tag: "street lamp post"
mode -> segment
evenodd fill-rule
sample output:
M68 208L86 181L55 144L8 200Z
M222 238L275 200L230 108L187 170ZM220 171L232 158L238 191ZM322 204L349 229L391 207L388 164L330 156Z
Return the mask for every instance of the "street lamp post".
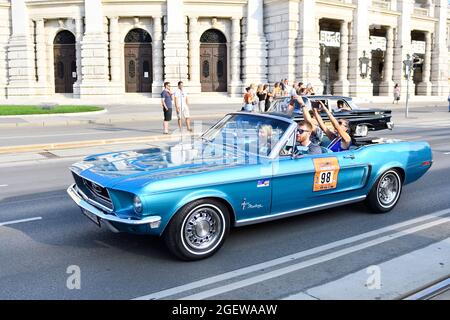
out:
M366 56L366 52L364 49L363 53L363 57L359 58L360 66L360 74L361 78L365 79L368 76L370 59L367 57Z
M408 53L406 57L406 58L403 62L403 63L405 67L405 74L407 81L406 104L405 109L405 118L408 118L409 112L409 108L408 104L409 100L409 86L410 78L413 62L413 61L410 55Z
M406 58L403 62L403 63L405 67L405 76L407 80L407 85L406 100L405 105L406 103L405 110L405 117L408 118L409 112L409 85L411 77L411 73L422 63L423 63L423 59L420 58L414 54L412 56L408 54L407 53Z

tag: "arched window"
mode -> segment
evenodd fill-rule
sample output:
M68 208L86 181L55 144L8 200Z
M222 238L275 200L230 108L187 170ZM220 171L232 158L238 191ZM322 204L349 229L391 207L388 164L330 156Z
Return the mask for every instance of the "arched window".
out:
M138 28L137 29L133 29L129 31L125 38L125 43L151 43L151 38L148 32L142 29Z
M54 44L74 44L75 42L75 36L70 31L64 30L62 31L61 31L55 36L54 40Z
M214 29L209 29L203 33L200 39L200 42L203 43L226 43L226 39L223 33L218 30Z

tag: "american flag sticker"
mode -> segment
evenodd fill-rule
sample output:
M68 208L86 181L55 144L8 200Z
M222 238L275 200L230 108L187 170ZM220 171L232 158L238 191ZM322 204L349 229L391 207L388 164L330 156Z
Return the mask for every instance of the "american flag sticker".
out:
M258 180L257 185L258 188L263 187L268 187L270 185L270 181L269 179L265 179L263 180Z

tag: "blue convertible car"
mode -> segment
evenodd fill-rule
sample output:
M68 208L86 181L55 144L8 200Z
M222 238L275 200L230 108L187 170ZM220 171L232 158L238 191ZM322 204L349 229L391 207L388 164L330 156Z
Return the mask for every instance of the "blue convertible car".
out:
M231 226L240 226L277 219L365 200L373 212L386 212L391 210L399 200L403 185L413 182L425 174L432 164L432 152L427 142L404 142L396 140L370 139L355 141L354 147L347 151L333 153L324 147L322 154L311 155L303 154L296 144L297 123L292 119L281 115L238 112L229 114L198 138L163 149L157 148L95 155L87 157L82 161L71 166L75 183L68 188L68 193L81 209L83 213L97 224L109 227L112 231L163 236L168 248L178 257L185 260L194 260L212 256L224 243Z

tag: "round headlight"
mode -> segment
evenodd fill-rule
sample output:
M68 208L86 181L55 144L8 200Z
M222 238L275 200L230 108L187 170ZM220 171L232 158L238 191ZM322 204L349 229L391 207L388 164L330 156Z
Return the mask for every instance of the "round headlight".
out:
M133 204L134 210L136 213L142 213L143 207L142 203L139 197L138 196L134 196L133 200Z

